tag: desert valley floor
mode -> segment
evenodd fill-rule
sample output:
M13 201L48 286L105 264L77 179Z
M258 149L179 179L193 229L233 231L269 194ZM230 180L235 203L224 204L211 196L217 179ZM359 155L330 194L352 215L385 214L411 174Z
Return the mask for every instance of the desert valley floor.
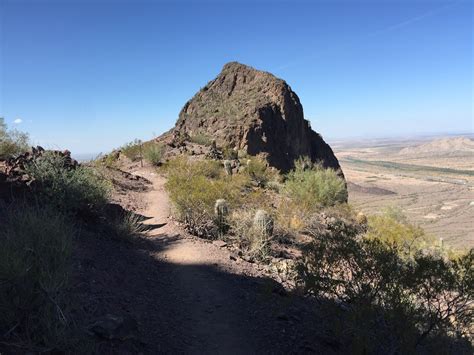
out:
M333 143L333 148L340 162L348 183L350 203L367 213L377 213L386 207L398 207L406 214L409 220L419 225L436 238L442 238L444 243L457 248L474 247L474 164L474 142L466 137L450 137L431 140L380 140L369 142Z

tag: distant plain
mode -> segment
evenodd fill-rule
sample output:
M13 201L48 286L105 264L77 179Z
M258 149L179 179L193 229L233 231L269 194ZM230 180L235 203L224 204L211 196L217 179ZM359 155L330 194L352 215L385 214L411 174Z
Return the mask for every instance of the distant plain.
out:
M453 247L462 249L474 246L474 142L471 136L431 137L405 139L387 139L337 142L331 143L348 182L350 203L367 213L379 213L386 207L396 207L402 210L410 221L424 228L429 234Z

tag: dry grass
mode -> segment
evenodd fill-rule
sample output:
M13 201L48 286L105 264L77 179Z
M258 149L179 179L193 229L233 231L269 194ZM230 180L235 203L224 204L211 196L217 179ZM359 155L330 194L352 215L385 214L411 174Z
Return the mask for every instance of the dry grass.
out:
M55 210L45 206L33 207L26 205L10 206L10 208L2 219L2 228L0 232L0 315L0 339L5 342L18 344L28 349L40 349L59 348L67 342L66 331L70 325L70 321L64 310L65 301L63 295L68 282L70 256L72 249L72 241L76 231L69 221Z

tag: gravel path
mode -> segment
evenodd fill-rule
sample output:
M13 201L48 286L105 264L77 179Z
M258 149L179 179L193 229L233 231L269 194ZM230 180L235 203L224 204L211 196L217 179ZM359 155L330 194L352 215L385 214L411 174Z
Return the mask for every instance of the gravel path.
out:
M328 353L329 347L323 347L314 327L319 323L307 301L297 296L284 292L278 283L264 275L260 267L240 259L230 258L230 252L210 242L187 236L169 216L170 206L164 186L166 179L147 168L134 172L152 181L154 187L142 195L147 208L139 212L148 218L145 223L155 227L149 232L145 241L132 246L110 240L84 239L81 244L79 257L81 272L76 277L76 282L83 286L75 289L75 293L88 300L85 306L93 316L99 317L110 314L130 317L138 322L137 336L130 341L102 341L99 345L100 353L125 353L246 354Z

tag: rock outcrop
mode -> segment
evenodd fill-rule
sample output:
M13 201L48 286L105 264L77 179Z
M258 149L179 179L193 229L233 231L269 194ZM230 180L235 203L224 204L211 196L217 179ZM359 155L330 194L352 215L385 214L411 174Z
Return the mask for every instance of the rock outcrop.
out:
M329 145L324 142L320 135L311 129L309 121L304 119L303 109L298 97L285 81L277 78L273 75L236 62L225 64L220 74L197 93L182 109L173 132L173 136L197 137L215 140L218 147L226 147L253 155L263 155L270 165L284 172L292 169L294 160L302 156L309 156L313 162L319 161L326 167L340 169L339 163Z

